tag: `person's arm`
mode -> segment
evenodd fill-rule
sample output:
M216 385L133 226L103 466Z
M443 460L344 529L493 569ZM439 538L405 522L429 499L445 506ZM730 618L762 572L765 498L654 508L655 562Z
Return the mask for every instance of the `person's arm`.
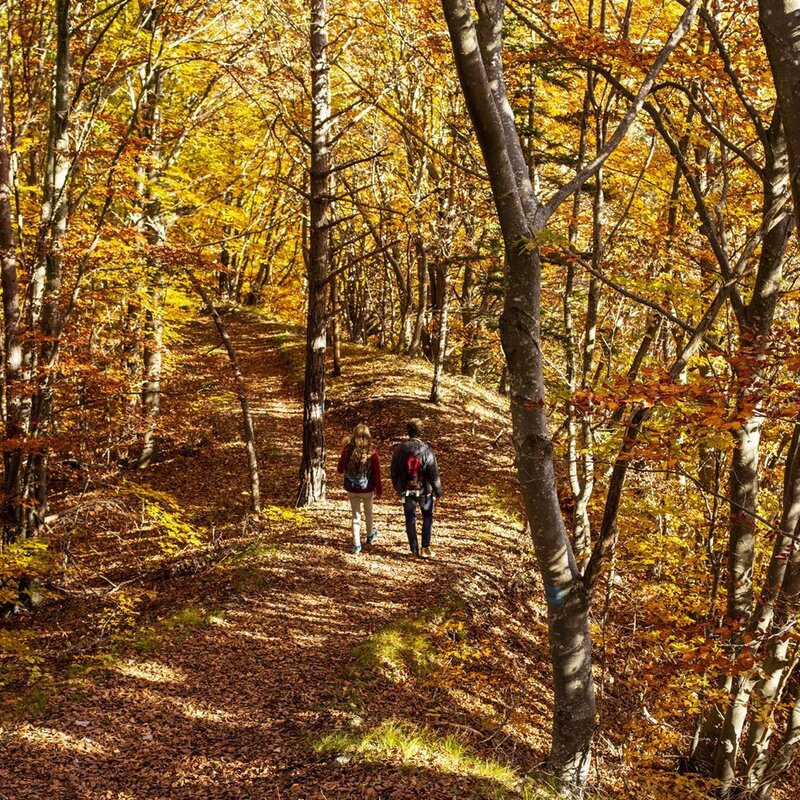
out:
M348 446L345 446L342 451L340 455L339 461L337 467L337 473L341 474L344 473L346 465L348 449Z
M435 455L429 447L429 458L427 461L425 472L425 476L432 488L433 492L437 499L442 497L442 490L438 466Z
M382 494L382 487L379 456L377 451L373 451L372 458L372 466L373 486L375 497L380 498Z
M401 453L402 449L402 444L395 446L392 456L391 467L391 479L393 487L398 494L401 494L400 480L401 478L401 465L402 457Z

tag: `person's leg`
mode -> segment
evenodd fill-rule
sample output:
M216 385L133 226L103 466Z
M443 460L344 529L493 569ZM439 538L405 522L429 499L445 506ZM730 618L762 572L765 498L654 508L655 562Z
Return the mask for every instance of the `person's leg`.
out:
M370 537L373 531L373 500L374 494L370 492L361 495L363 503L365 520L366 525L365 528L367 537Z
M422 548L430 548L432 531L433 517L433 511L434 501L432 496L427 496L422 498L420 503L422 514Z
M416 499L413 497L404 497L404 510L407 536L410 550L415 553L418 552L418 543L416 529Z
M347 492L351 507L352 518L351 518L353 542L354 548L357 549L361 547L360 532L360 514L361 498L359 494Z

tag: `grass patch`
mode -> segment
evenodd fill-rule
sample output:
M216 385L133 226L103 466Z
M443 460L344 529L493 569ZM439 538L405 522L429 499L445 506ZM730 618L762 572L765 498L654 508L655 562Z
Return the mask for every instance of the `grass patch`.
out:
M429 622L423 619L402 618L379 630L353 649L351 663L346 667L345 676L350 679L355 679L381 676L396 680L411 676L421 676L429 674L438 664Z
M427 677L441 667L454 638L453 629L457 627L461 632L458 637L464 636L462 620L463 614L463 603L455 597L419 616L400 618L385 626L354 647L351 653L351 661L345 669L345 677L352 680L368 680L380 677L396 681L411 677Z
M351 732L333 731L323 736L314 743L313 748L318 755L328 757L347 755L360 758L369 763L400 762L402 766L411 770L415 768L468 776L477 782L481 797L496 799L514 797L529 800L541 800L557 796L545 786L538 786L530 779L522 776L512 768L495 760L486 759L475 753L461 737L453 735L442 736L430 728L400 720L390 719L369 730Z
M525 520L520 511L518 497L510 496L507 491L503 491L500 487L491 484L485 487L483 495L483 502L487 510L490 519L498 521L504 527L513 527L521 531L525 526Z
M158 620L155 624L139 632L130 642L134 650L140 653L152 653L160 650L171 642L179 641L195 631L217 620L222 619L222 615L218 612L214 612L194 603L189 603L171 614Z

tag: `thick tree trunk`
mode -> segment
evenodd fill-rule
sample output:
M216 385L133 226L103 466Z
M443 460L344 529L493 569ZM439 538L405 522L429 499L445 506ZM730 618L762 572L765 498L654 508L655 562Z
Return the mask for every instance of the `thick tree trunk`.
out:
M800 209L800 20L794 0L759 0L759 23L775 86L777 102L785 133L792 193L795 209ZM796 220L798 232L800 234L800 220Z
M303 447L298 505L304 506L325 498L326 490L324 422L326 329L326 285L329 257L331 143L330 138L331 117L327 31L327 0L311 0L311 28L312 120L310 186L310 215L308 277L308 300L304 394Z
M577 354L577 343L573 311L576 265L571 259L567 265L563 304L564 342L568 398L564 406L567 423L567 468L575 509L573 524L573 542L579 567L583 570L591 554L591 528L588 516L588 502L591 492L585 484L583 466L585 462L579 438L581 427L578 412L573 401L578 385ZM587 84L584 97L579 140L577 165L579 170L585 165L589 124L589 107L591 91ZM581 206L581 193L576 191L573 202L568 234L570 245L577 250L579 229L578 224Z

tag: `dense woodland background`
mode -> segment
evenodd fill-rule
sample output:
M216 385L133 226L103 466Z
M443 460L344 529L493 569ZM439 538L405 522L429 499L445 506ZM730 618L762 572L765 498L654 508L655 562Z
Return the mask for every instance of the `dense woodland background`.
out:
M529 616L537 644L520 652L529 676L552 659L554 700L539 714L528 697L500 725L554 729L549 755L530 746L563 794L622 797L795 797L800 724L800 547L799 261L790 180L800 166L800 118L792 104L794 24L768 2L493 2L403 2L108 2L4 0L0 5L0 243L3 307L3 536L0 554L0 679L8 719L37 719L62 692L66 664L107 652L178 602L164 587L295 525L294 508L331 506L327 477L342 434L381 398L379 438L387 452L407 411L435 416L434 445L464 448L449 477L455 496L516 543L525 524L511 479L515 452L528 524L518 562L497 556L498 602L519 625ZM192 458L224 445L236 453L214 477L227 508L189 513L160 482L168 463L195 475ZM302 427L266 427L259 379L286 375ZM161 550L119 572L107 569L108 550L148 538L155 530ZM545 777L491 791L544 797ZM66 618L81 631L73 651L53 634ZM460 629L475 637L480 615L468 601ZM468 742L485 729L472 717L457 724ZM215 426L222 408L242 414L236 426ZM511 766L522 756L499 747L497 758ZM340 740L337 753L364 746ZM480 670L457 677L467 687Z

